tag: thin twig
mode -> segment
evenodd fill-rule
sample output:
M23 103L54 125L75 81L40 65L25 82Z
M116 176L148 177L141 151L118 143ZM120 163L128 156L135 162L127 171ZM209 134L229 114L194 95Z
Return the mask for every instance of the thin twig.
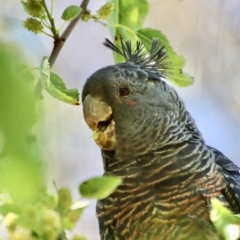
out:
M48 22L44 19L41 19L42 24L46 27L46 28L51 29L51 27Z
M54 36L50 34L45 31L42 30L42 33L52 38L54 37Z
M65 30L60 37L54 39L54 46L50 56L49 59L49 63L51 68L52 68L63 46L70 34L78 22L84 15L86 11L90 0L82 0L82 2L80 5L80 6L82 10L78 17L71 22L69 24L66 28ZM39 79L35 88L35 93L37 98L40 98L42 95L42 85L40 80Z
M57 58L60 51L70 34L80 19L82 18L86 11L87 7L88 4L90 0L83 0L80 6L82 9L82 10L78 17L71 22L69 24L65 30L59 38L55 39L54 43L54 47L49 58L49 62L51 68L55 62L56 58Z
M53 15L53 10L54 0L51 0L50 14L52 17Z
M49 11L46 4L45 0L42 0L42 4L44 9L45 9L45 11L47 14L47 16L51 25L51 30L55 38L57 36L57 32L54 22L54 20L49 12Z

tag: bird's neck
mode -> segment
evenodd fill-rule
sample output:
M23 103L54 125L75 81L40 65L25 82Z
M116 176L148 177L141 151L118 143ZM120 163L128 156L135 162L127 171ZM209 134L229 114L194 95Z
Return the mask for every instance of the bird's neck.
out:
M151 152L151 153L133 158L124 156L123 158L113 155L105 158L105 173L118 176L124 179L125 182L130 182L137 179L138 183L133 184L143 184L149 182L154 183L163 187L167 187L170 189L172 185L180 184L191 185L195 181L210 175L215 170L214 157L213 153L209 150L205 144L200 141L198 142L182 142L177 145L167 145Z

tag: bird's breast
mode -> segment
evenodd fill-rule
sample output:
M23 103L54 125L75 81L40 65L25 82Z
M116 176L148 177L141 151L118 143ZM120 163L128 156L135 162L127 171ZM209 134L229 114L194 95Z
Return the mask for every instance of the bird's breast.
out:
M199 193L197 195L193 188L187 189L183 187L179 187L179 184L175 184L175 188L171 185L169 189L163 185L161 189L161 184L147 182L140 179L134 182L131 178L126 178L121 186L109 197L98 202L97 207L97 212L99 220L103 222L104 226L113 228L122 236L127 240L176 239L191 239L186 236L190 231L192 235L200 237L195 239L219 239L218 235L209 220L209 208L204 197Z
M161 240L172 240L193 239L192 236L197 240L220 239L218 234L209 220L210 200L213 196L222 199L222 190L226 184L225 180L222 174L218 171L210 153L208 154L204 148L200 153L195 151L187 155L179 151L169 149L165 150L165 155L159 151L158 155L148 155L143 158L130 161L113 161L106 167L106 174L111 174L123 178L123 183L108 197L98 202L97 211L99 220L104 229L111 228L121 236L123 240L150 240L154 239ZM184 151L189 148L191 150L192 146L185 146Z

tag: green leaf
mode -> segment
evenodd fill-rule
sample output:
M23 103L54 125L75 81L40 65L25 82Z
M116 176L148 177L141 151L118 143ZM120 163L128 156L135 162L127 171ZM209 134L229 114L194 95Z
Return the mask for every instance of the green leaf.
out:
M95 130L92 132L92 136L94 140L98 139L99 136L99 132Z
M71 21L78 17L82 10L80 7L73 5L69 6L64 10L64 12L62 14L61 18L66 21Z
M84 236L79 234L75 235L74 235L72 239L73 240L86 240L88 239Z
M240 226L240 217L234 214L218 200L217 199L213 199L211 200L212 208L210 214L210 218L212 222L221 235L227 240L235 240L239 239L240 235L240 230L239 232Z
M130 0L132 1L126 0L110 0L109 2L114 4L115 10L111 16L109 20L110 25L114 27L114 25L122 25L130 28L134 30L136 30L142 27L145 18L148 12L148 2L145 0Z
M58 208L60 212L64 214L66 212L68 212L72 203L72 196L70 190L67 188L60 188L58 191Z
M33 90L35 82L33 80L30 75L19 74L19 66L25 65L26 62L19 51L11 45L4 44L0 42L0 117L0 138L3 144L2 144L0 152L0 166L1 186L8 191L14 204L16 204L20 206L31 201L35 201L38 190L43 183L42 180L41 154L36 154L37 144L34 140L35 136L33 135L32 128L36 121L36 105L37 101Z
M114 39L114 43L116 46L121 48L120 36L125 40L130 40L133 42L137 41L136 30L142 27L144 20L147 15L148 11L148 2L145 0L110 0L109 2L113 3L115 8L111 16L108 21L112 35ZM114 52L114 58L116 63L124 62L124 58L118 54Z
M78 209L69 211L67 215L63 216L63 225L65 229L72 230L74 228L80 217L85 208L80 208L82 209Z
M44 56L42 60L39 68L41 79L42 86L45 88L45 87L49 87L50 81L50 77L51 71L48 59L48 57Z
M41 81L42 85L47 92L55 98L66 103L68 103L74 105L79 105L79 93L77 89L67 89L64 82L63 81L58 75L52 72L51 72L49 64L48 59L47 57L43 57L43 59L41 63L40 68Z
M114 44L120 49L122 48L121 43L121 37L123 41L123 42L127 40L131 40L134 44L138 39L136 34L133 30L119 26L118 28L117 26L115 33ZM117 63L121 63L126 61L124 57L119 54L115 52L113 52L114 60Z
M75 226L77 222L81 216L83 212L89 204L89 202L81 200L74 202L69 210L63 214L63 227L69 230L72 230Z
M1 215L5 216L6 215L8 214L6 213L12 212L18 214L21 212L21 208L18 206L14 204L10 203L5 203L7 204L0 205L0 211Z
M158 38L160 41L161 45L165 47L166 51L171 63L171 69L166 70L168 76L167 77L169 80L182 87L187 86L193 83L193 77L183 71L183 68L185 64L185 59L181 56L177 54L176 53L173 49L165 35L158 30L149 28L145 28L137 31L136 33L138 37L141 41L147 50L150 50L153 37L154 38Z
M105 198L111 194L122 182L122 179L112 176L105 176L101 177L96 177L84 182L79 186L79 190L82 196L82 197L86 198L101 199Z
M23 7L23 8L28 15L30 15L29 8L29 6L27 2L23 1L21 1L21 3Z
M51 73L50 78L50 82L49 87L45 87L46 91L48 91L51 95L59 100L64 101L62 102L68 103L74 105L79 105L79 93L77 89L67 89L62 79L56 74L52 72Z

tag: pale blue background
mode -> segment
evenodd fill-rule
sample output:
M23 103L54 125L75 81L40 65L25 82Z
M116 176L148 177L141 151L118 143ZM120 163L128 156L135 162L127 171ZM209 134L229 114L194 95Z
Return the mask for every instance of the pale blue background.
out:
M176 51L184 56L187 62L185 70L195 77L195 82L193 86L177 90L185 102L187 107L194 117L208 144L219 149L232 160L240 165L240 31L240 2L236 0L150 0L150 11L145 26L160 29L169 39ZM100 151L91 137L91 132L83 120L82 107L76 107L60 102L45 94L46 101L41 104L45 114L39 119L39 124L36 129L44 123L45 127L38 138L41 143L48 168L46 175L51 188L53 179L60 186L69 186L77 199L79 195L77 189L79 183L89 177L102 174ZM76 87L81 91L86 78L96 70L107 65L113 64L112 53L102 45L105 37L111 38L108 29L90 20L89 24L80 22L66 43L53 69L57 73L66 81L68 87L72 88ZM0 12L0 37L8 41L19 42L27 57L32 67L38 66L43 55L49 55L52 47L52 40L44 36L32 34L21 28L22 22L26 16L17 0L0 0L1 7ZM95 203L93 202L84 215L74 231L85 235L91 240L99 240L97 223L95 215ZM67 5L73 4L78 5L80 1L71 1L57 0L55 12L58 18ZM91 0L89 7L93 13L105 2L101 0ZM61 21L56 21L57 25L61 25Z

